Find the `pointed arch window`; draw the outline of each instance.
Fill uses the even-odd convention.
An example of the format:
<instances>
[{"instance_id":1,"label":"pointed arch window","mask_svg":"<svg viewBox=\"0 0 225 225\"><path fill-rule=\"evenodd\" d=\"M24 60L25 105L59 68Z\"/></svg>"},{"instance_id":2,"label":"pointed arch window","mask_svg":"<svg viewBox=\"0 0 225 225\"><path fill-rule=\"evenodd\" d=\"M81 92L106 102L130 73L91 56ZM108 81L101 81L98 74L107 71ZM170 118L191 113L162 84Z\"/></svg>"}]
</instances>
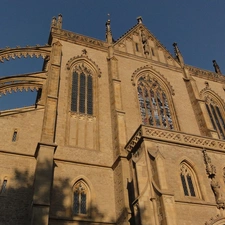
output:
<instances>
[{"instance_id":1,"label":"pointed arch window","mask_svg":"<svg viewBox=\"0 0 225 225\"><path fill-rule=\"evenodd\" d=\"M180 176L183 189L184 195L187 196L197 197L198 195L198 189L196 181L196 178L194 172L191 168L189 168L191 167L184 162L180 164Z\"/></svg>"},{"instance_id":2,"label":"pointed arch window","mask_svg":"<svg viewBox=\"0 0 225 225\"><path fill-rule=\"evenodd\" d=\"M224 119L222 115L222 111L218 103L208 96L205 99L205 103L207 111L209 115L212 125L214 129L217 133L220 139L225 139L225 124Z\"/></svg>"},{"instance_id":3,"label":"pointed arch window","mask_svg":"<svg viewBox=\"0 0 225 225\"><path fill-rule=\"evenodd\" d=\"M72 76L72 84L71 103L71 111L84 114L93 115L93 77L91 71L82 64L83 65L77 65L74 69Z\"/></svg>"},{"instance_id":4,"label":"pointed arch window","mask_svg":"<svg viewBox=\"0 0 225 225\"><path fill-rule=\"evenodd\" d=\"M140 77L137 84L138 97L141 114L142 119L142 123L145 125L149 125L170 129L174 129L174 126L168 101L168 99L165 92L159 83L155 78L148 76L150 75L146 75Z\"/></svg>"},{"instance_id":5,"label":"pointed arch window","mask_svg":"<svg viewBox=\"0 0 225 225\"><path fill-rule=\"evenodd\" d=\"M84 181L80 180L74 185L73 190L73 215L86 215L88 214L88 210L89 194L88 188Z\"/></svg>"}]
</instances>

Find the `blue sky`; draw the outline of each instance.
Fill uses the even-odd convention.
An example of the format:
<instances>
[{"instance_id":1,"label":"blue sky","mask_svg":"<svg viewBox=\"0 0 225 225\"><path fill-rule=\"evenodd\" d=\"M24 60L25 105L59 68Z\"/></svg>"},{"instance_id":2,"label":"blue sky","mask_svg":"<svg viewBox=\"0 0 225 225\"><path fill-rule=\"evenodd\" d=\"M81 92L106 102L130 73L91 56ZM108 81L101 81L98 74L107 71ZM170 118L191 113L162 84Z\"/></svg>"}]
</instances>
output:
<instances>
[{"instance_id":1,"label":"blue sky","mask_svg":"<svg viewBox=\"0 0 225 225\"><path fill-rule=\"evenodd\" d=\"M51 18L61 13L63 16L63 29L71 31L104 40L105 38L105 23L107 19L107 14L110 13L111 24L114 39L117 39L136 23L136 18L141 15L145 25L173 55L173 50L172 43L177 42L182 53L186 64L213 71L212 60L216 59L223 73L225 73L225 0L139 0L60 0L35 0L1 0L0 11L1 18L0 25L0 48L22 46L39 44L44 45L48 40ZM18 59L0 64L0 77L30 72L40 71L42 66L42 61L34 59ZM15 97L15 93L10 96L4 96L0 98L0 110L12 107L19 107L16 103L32 104L34 100L34 95L22 95L19 100Z\"/></svg>"}]
</instances>

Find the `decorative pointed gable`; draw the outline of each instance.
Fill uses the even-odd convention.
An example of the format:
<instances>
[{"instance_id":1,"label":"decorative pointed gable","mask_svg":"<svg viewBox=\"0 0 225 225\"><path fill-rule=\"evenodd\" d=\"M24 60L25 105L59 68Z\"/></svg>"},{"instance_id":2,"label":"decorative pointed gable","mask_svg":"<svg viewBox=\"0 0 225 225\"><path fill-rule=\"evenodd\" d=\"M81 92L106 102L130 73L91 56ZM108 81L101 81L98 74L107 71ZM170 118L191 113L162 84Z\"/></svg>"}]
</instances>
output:
<instances>
[{"instance_id":1,"label":"decorative pointed gable","mask_svg":"<svg viewBox=\"0 0 225 225\"><path fill-rule=\"evenodd\" d=\"M122 52L135 55L141 57L146 58L163 63L169 65L173 66L180 67L179 63L177 61L173 56L157 39L143 24L144 23L140 22L134 26L129 30L114 43L114 45L115 49L121 52Z\"/></svg>"}]
</instances>

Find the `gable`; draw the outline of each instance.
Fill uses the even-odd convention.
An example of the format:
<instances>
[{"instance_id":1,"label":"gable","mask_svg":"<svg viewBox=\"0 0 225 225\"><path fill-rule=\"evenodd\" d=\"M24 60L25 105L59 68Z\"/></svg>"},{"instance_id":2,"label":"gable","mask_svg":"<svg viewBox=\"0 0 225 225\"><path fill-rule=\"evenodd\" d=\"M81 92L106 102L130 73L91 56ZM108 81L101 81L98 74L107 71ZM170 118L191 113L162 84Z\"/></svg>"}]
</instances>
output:
<instances>
[{"instance_id":1,"label":"gable","mask_svg":"<svg viewBox=\"0 0 225 225\"><path fill-rule=\"evenodd\" d=\"M149 59L173 66L180 67L179 63L175 60L172 54L162 45L146 27L141 23L139 23L132 28L121 37L114 43L115 50L126 53Z\"/></svg>"}]
</instances>

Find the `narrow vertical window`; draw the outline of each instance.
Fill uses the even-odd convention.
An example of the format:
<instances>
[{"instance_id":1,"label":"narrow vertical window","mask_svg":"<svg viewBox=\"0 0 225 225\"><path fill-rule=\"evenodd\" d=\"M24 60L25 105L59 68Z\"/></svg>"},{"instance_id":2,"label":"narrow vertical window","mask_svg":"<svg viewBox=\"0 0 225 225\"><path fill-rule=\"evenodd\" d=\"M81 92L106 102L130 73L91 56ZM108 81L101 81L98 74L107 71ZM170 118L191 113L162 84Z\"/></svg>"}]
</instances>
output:
<instances>
[{"instance_id":1,"label":"narrow vertical window","mask_svg":"<svg viewBox=\"0 0 225 225\"><path fill-rule=\"evenodd\" d=\"M180 166L180 173L181 181L184 193L185 196L189 196L196 197L196 191L195 191L197 183L196 185L194 182L195 178L194 177L194 173L189 167L186 163L182 163Z\"/></svg>"},{"instance_id":2,"label":"narrow vertical window","mask_svg":"<svg viewBox=\"0 0 225 225\"><path fill-rule=\"evenodd\" d=\"M73 214L76 215L83 214L83 215L87 214L87 209L88 205L87 199L88 191L87 187L84 183L83 181L80 181L76 183L74 187L73 202Z\"/></svg>"},{"instance_id":3,"label":"narrow vertical window","mask_svg":"<svg viewBox=\"0 0 225 225\"><path fill-rule=\"evenodd\" d=\"M71 103L71 111L84 114L93 115L93 79L92 75L88 69L82 65L79 65L75 70L72 75L72 82Z\"/></svg>"},{"instance_id":4,"label":"narrow vertical window","mask_svg":"<svg viewBox=\"0 0 225 225\"><path fill-rule=\"evenodd\" d=\"M136 51L139 52L139 44L137 43L135 43Z\"/></svg>"},{"instance_id":5,"label":"narrow vertical window","mask_svg":"<svg viewBox=\"0 0 225 225\"><path fill-rule=\"evenodd\" d=\"M17 140L17 130L14 130L12 138L12 142L16 142Z\"/></svg>"},{"instance_id":6,"label":"narrow vertical window","mask_svg":"<svg viewBox=\"0 0 225 225\"><path fill-rule=\"evenodd\" d=\"M174 128L169 106L168 101L166 95L164 91L158 82L153 78L152 78L148 75L139 78L137 87L138 97L141 115L142 119L142 123L145 125L150 125L164 128L168 129L172 129Z\"/></svg>"},{"instance_id":7,"label":"narrow vertical window","mask_svg":"<svg viewBox=\"0 0 225 225\"><path fill-rule=\"evenodd\" d=\"M206 99L206 103L205 103L207 111L214 129L217 133L220 139L225 139L225 124L224 119L222 115L220 107L218 106L216 102L212 100L212 98L207 97Z\"/></svg>"},{"instance_id":8,"label":"narrow vertical window","mask_svg":"<svg viewBox=\"0 0 225 225\"><path fill-rule=\"evenodd\" d=\"M151 46L151 50L152 56L155 56L154 50Z\"/></svg>"},{"instance_id":9,"label":"narrow vertical window","mask_svg":"<svg viewBox=\"0 0 225 225\"><path fill-rule=\"evenodd\" d=\"M0 194L2 195L6 192L7 180L8 179L4 179L4 181L3 181L1 190Z\"/></svg>"}]
</instances>

